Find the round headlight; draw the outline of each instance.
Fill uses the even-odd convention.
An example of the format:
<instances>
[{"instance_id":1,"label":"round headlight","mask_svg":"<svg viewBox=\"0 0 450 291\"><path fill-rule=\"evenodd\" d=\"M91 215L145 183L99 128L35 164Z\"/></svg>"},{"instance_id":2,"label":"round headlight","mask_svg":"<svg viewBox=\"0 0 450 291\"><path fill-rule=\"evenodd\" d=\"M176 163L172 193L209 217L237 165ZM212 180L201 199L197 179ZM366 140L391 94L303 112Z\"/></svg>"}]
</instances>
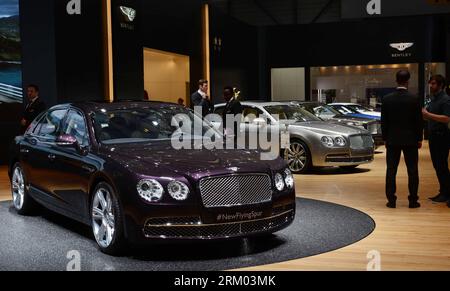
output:
<instances>
[{"instance_id":1,"label":"round headlight","mask_svg":"<svg viewBox=\"0 0 450 291\"><path fill-rule=\"evenodd\" d=\"M177 181L173 181L169 183L167 187L168 191L172 198L178 201L182 201L187 199L189 194L189 187L185 184L181 182Z\"/></svg>"},{"instance_id":2,"label":"round headlight","mask_svg":"<svg viewBox=\"0 0 450 291\"><path fill-rule=\"evenodd\" d=\"M282 175L278 173L275 176L275 185L278 191L283 191L285 187L285 182Z\"/></svg>"},{"instance_id":3,"label":"round headlight","mask_svg":"<svg viewBox=\"0 0 450 291\"><path fill-rule=\"evenodd\" d=\"M335 144L341 147L344 147L346 144L346 140L342 137L339 137L335 138Z\"/></svg>"},{"instance_id":4,"label":"round headlight","mask_svg":"<svg viewBox=\"0 0 450 291\"><path fill-rule=\"evenodd\" d=\"M322 144L328 147L332 147L334 146L334 142L333 138L328 136L323 136L321 140Z\"/></svg>"},{"instance_id":5,"label":"round headlight","mask_svg":"<svg viewBox=\"0 0 450 291\"><path fill-rule=\"evenodd\" d=\"M139 195L145 200L151 202L157 202L161 200L164 192L164 190L161 184L157 181L153 179L144 179L139 182L137 186L137 190Z\"/></svg>"},{"instance_id":6,"label":"round headlight","mask_svg":"<svg viewBox=\"0 0 450 291\"><path fill-rule=\"evenodd\" d=\"M294 178L291 171L288 169L286 169L285 172L285 183L288 188L293 188L294 186Z\"/></svg>"}]
</instances>

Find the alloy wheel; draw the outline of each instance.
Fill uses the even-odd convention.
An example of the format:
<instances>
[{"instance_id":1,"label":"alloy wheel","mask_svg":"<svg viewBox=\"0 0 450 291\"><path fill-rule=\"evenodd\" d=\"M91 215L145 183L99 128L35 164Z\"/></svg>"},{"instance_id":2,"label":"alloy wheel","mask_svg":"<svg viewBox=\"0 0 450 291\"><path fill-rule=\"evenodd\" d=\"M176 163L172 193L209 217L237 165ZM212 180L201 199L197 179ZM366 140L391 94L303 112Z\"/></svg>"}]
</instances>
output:
<instances>
[{"instance_id":1,"label":"alloy wheel","mask_svg":"<svg viewBox=\"0 0 450 291\"><path fill-rule=\"evenodd\" d=\"M290 170L294 172L300 172L306 167L308 160L308 155L306 150L304 146L301 144L297 142L291 142L290 146L285 152L285 159L288 163Z\"/></svg>"},{"instance_id":2,"label":"alloy wheel","mask_svg":"<svg viewBox=\"0 0 450 291\"><path fill-rule=\"evenodd\" d=\"M112 196L108 189L103 188L99 188L95 194L92 205L92 222L93 232L96 240L99 245L103 248L108 248L113 241L115 233L115 217L113 207Z\"/></svg>"},{"instance_id":3,"label":"alloy wheel","mask_svg":"<svg viewBox=\"0 0 450 291\"><path fill-rule=\"evenodd\" d=\"M25 192L25 186L23 173L21 169L19 168L15 168L12 179L12 188L13 204L16 209L16 210L20 210L23 208Z\"/></svg>"}]
</instances>

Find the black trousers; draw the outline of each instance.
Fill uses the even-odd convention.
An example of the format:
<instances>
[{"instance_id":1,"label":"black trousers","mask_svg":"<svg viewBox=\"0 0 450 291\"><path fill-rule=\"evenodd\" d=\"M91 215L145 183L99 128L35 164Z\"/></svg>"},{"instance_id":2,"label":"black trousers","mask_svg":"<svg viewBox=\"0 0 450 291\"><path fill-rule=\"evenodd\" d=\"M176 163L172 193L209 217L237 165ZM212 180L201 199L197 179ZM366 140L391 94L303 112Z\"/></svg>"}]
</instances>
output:
<instances>
[{"instance_id":1,"label":"black trousers","mask_svg":"<svg viewBox=\"0 0 450 291\"><path fill-rule=\"evenodd\" d=\"M434 133L430 134L429 142L430 152L433 164L439 181L441 194L450 197L450 174L448 161L449 157L450 143L450 133L440 134Z\"/></svg>"},{"instance_id":2,"label":"black trousers","mask_svg":"<svg viewBox=\"0 0 450 291\"><path fill-rule=\"evenodd\" d=\"M396 194L397 189L396 186L396 179L398 168L400 162L401 154L403 151L406 165L408 170L409 184L409 202L417 202L419 198L418 196L419 180L418 162L419 158L419 152L418 147L404 146L387 146L387 163L386 186L386 194L388 201L392 202L396 202L397 199Z\"/></svg>"}]
</instances>

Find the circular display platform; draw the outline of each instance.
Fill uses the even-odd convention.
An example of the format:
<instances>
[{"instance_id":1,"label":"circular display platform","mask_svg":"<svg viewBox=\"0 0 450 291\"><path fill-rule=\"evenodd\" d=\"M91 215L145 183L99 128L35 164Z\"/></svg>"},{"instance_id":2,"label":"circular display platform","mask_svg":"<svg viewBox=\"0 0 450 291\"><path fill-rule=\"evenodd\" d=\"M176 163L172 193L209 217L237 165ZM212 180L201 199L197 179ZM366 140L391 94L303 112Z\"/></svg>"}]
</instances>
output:
<instances>
[{"instance_id":1,"label":"circular display platform","mask_svg":"<svg viewBox=\"0 0 450 291\"><path fill-rule=\"evenodd\" d=\"M180 271L225 270L270 264L312 256L332 251L355 243L371 234L375 228L375 223L371 217L355 209L316 200L298 199L296 219L290 227L269 237L237 240L213 243L209 242L150 246L143 249L131 249L125 257L110 257L99 252L88 227L48 211L42 211L41 216L29 217L19 216L12 207L10 202L0 202L0 270L66 270L70 266L74 259L78 260L78 253L81 270L130 270L149 271L153 270L170 271Z\"/></svg>"}]
</instances>

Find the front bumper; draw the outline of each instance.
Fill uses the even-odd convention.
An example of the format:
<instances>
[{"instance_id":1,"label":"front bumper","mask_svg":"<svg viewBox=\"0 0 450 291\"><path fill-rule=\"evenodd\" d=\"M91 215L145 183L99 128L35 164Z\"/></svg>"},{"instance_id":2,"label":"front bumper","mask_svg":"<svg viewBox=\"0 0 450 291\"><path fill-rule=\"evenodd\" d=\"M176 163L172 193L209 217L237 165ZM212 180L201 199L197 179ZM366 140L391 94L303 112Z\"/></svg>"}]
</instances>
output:
<instances>
[{"instance_id":1,"label":"front bumper","mask_svg":"<svg viewBox=\"0 0 450 291\"><path fill-rule=\"evenodd\" d=\"M202 224L200 220L195 219L181 223L173 224L169 222L164 224L152 224L152 220L148 221L143 230L144 236L149 239L165 239L202 240L210 240L225 239L250 236L275 232L287 227L293 222L295 215L295 208L269 217L246 221L240 221L228 223L208 224ZM171 221L170 218L166 221Z\"/></svg>"},{"instance_id":2,"label":"front bumper","mask_svg":"<svg viewBox=\"0 0 450 291\"><path fill-rule=\"evenodd\" d=\"M316 155L313 159L313 166L318 167L332 167L355 166L371 163L374 159L374 148L370 148L358 150L354 150L349 148L343 149L324 149L320 154Z\"/></svg>"},{"instance_id":3,"label":"front bumper","mask_svg":"<svg viewBox=\"0 0 450 291\"><path fill-rule=\"evenodd\" d=\"M137 205L125 207L125 235L128 241L138 244L145 244L150 242L167 241L188 241L197 240L202 241L219 240L244 237L274 233L289 226L294 221L296 208L295 188L283 193L274 194L272 201L268 203L233 207L211 208L205 208L201 202L188 205Z\"/></svg>"}]
</instances>

